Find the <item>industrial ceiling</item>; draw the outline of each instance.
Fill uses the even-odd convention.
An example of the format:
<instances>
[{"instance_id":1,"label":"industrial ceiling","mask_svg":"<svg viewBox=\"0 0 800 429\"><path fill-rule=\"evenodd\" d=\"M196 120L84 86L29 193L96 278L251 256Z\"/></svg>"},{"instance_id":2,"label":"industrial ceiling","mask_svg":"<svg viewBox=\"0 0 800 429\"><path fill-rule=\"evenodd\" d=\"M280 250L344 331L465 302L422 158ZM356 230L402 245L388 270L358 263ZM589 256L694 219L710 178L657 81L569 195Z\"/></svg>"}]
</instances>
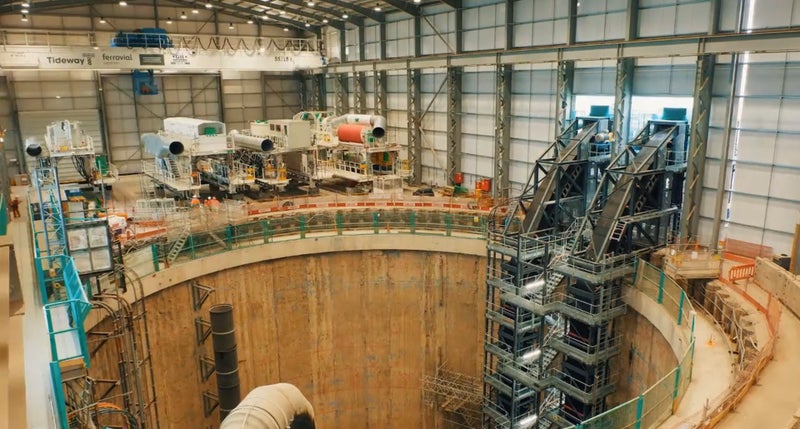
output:
<instances>
[{"instance_id":1,"label":"industrial ceiling","mask_svg":"<svg viewBox=\"0 0 800 429\"><path fill-rule=\"evenodd\" d=\"M201 1L181 0L158 1L154 0L131 0L127 1L105 0L98 1L84 0L40 0L38 1L12 1L0 6L0 14L21 14L26 10L31 14L49 12L87 6L91 8L104 4L134 5L143 6L185 7L195 9L209 9L243 19L267 23L271 21L304 29L311 27L316 31L326 25L341 29L348 23L357 26L362 26L366 18L378 22L385 22L387 13L402 12L411 16L419 16L421 5L445 4L453 8L461 8L461 0L253 0L249 1L235 0L205 0Z\"/></svg>"}]
</instances>

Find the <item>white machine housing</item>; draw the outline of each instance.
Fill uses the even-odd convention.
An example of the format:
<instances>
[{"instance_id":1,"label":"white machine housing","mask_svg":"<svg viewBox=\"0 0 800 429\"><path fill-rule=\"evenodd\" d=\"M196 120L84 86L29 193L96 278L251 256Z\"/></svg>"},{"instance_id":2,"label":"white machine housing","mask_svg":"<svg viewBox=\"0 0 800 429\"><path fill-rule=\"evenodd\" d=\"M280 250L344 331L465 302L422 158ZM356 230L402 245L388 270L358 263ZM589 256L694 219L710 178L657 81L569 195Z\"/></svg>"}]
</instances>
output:
<instances>
[{"instance_id":1,"label":"white machine housing","mask_svg":"<svg viewBox=\"0 0 800 429\"><path fill-rule=\"evenodd\" d=\"M78 121L61 120L52 123L46 127L45 141L50 157L62 157L78 155L93 155L95 151L92 137L85 132Z\"/></svg>"},{"instance_id":2,"label":"white machine housing","mask_svg":"<svg viewBox=\"0 0 800 429\"><path fill-rule=\"evenodd\" d=\"M251 122L250 134L253 136L270 138L274 143L275 150L282 151L288 151L299 150L311 146L312 140L312 135L309 121L287 119L282 119L278 120L260 121Z\"/></svg>"},{"instance_id":3,"label":"white machine housing","mask_svg":"<svg viewBox=\"0 0 800 429\"><path fill-rule=\"evenodd\" d=\"M218 154L224 154L233 149L233 143L229 141L226 131L226 127L224 123L217 121L212 121L200 119L183 117L174 117L164 119L163 124L164 130L158 133L166 140L171 141L179 141L187 148L190 155L194 156Z\"/></svg>"}]
</instances>

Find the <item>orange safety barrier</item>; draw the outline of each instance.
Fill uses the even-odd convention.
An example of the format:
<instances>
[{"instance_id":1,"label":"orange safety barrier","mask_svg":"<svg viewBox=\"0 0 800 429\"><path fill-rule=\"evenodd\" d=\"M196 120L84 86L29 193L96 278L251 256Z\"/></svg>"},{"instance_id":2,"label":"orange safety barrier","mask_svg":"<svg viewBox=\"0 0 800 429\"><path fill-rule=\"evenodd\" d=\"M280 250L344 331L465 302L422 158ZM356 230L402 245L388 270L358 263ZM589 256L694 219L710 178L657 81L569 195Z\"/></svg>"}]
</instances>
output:
<instances>
[{"instance_id":1,"label":"orange safety barrier","mask_svg":"<svg viewBox=\"0 0 800 429\"><path fill-rule=\"evenodd\" d=\"M730 268L728 274L728 280L731 282L742 280L753 277L755 274L755 263L741 265L735 266Z\"/></svg>"}]
</instances>

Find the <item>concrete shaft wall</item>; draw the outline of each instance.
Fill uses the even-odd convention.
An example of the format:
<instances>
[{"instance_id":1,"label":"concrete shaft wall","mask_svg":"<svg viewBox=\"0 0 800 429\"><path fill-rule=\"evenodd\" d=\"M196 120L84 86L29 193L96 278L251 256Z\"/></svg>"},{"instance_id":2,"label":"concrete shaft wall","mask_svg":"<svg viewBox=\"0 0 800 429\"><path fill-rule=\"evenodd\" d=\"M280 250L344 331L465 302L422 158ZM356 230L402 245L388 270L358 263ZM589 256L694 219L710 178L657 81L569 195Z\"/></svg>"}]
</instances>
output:
<instances>
[{"instance_id":1,"label":"concrete shaft wall","mask_svg":"<svg viewBox=\"0 0 800 429\"><path fill-rule=\"evenodd\" d=\"M410 251L355 251L286 258L239 267L200 277L198 281L217 290L198 314L192 310L189 283L173 286L147 298L147 304L161 428L206 427L217 423L217 411L204 419L201 395L204 388L214 392L213 377L206 383L200 382L195 341L195 317L208 318L208 307L217 301L234 304L242 393L259 385L283 382L296 384L314 405L320 428L421 428L446 427L437 413L422 404L421 380L425 374L433 375L437 366L445 362L448 369L481 379L485 257Z\"/></svg>"},{"instance_id":2,"label":"concrete shaft wall","mask_svg":"<svg viewBox=\"0 0 800 429\"><path fill-rule=\"evenodd\" d=\"M622 336L621 352L612 362L612 369L619 374L619 380L614 393L609 396L609 408L625 402L637 396L653 385L677 366L678 361L670 345L654 325L649 320L639 313L629 308L628 313L616 320L617 335Z\"/></svg>"}]
</instances>

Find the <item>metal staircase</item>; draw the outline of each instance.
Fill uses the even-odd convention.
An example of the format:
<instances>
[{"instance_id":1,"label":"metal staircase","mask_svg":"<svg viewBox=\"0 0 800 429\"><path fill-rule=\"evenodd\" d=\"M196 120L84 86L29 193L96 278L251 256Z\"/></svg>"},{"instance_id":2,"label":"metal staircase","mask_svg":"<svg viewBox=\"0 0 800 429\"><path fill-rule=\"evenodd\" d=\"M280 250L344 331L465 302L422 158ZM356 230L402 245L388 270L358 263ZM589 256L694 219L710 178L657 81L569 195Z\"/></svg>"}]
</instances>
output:
<instances>
[{"instance_id":1,"label":"metal staircase","mask_svg":"<svg viewBox=\"0 0 800 429\"><path fill-rule=\"evenodd\" d=\"M175 179L180 179L181 175L180 169L176 161L173 157L168 157L170 158L167 158L168 167L170 171L170 172Z\"/></svg>"},{"instance_id":2,"label":"metal staircase","mask_svg":"<svg viewBox=\"0 0 800 429\"><path fill-rule=\"evenodd\" d=\"M191 234L190 228L186 225L181 231L176 241L174 242L169 251L166 260L171 265L183 249Z\"/></svg>"}]
</instances>

